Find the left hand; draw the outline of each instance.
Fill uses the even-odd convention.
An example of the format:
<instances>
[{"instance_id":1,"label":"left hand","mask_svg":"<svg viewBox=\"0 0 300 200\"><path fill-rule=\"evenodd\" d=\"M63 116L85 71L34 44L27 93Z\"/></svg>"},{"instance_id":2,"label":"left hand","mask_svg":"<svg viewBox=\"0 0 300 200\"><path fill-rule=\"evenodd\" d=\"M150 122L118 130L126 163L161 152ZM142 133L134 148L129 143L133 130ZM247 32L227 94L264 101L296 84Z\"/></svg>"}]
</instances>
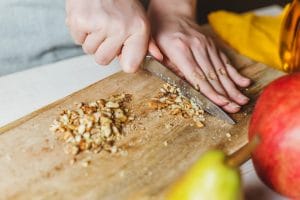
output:
<instances>
[{"instance_id":1,"label":"left hand","mask_svg":"<svg viewBox=\"0 0 300 200\"><path fill-rule=\"evenodd\" d=\"M238 112L242 105L246 104L250 99L244 95L238 90L236 86L246 87L250 84L250 80L238 73L238 72L230 63L225 54L218 50L213 41L198 31L198 26L194 20L190 17L178 14L169 14L158 17L159 15L153 11L152 11L150 6L148 13L152 27L152 35L155 41L164 55L165 60L169 66L184 76L193 86L201 91L205 95L215 103L220 106L226 111L232 113Z\"/></svg>"}]
</instances>

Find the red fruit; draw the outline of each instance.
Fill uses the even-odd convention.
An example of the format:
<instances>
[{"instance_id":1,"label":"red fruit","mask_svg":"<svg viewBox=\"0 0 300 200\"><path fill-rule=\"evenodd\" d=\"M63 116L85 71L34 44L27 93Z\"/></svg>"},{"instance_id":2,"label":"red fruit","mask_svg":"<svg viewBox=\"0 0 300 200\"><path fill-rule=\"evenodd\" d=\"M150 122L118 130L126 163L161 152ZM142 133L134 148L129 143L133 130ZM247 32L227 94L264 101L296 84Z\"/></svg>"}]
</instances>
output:
<instances>
[{"instance_id":1,"label":"red fruit","mask_svg":"<svg viewBox=\"0 0 300 200\"><path fill-rule=\"evenodd\" d=\"M251 140L256 133L260 139L260 143L252 154L253 162L258 175L269 187L282 194L292 198L300 199L300 73L296 73L282 77L274 81L266 87L257 102L250 122L249 133L249 139Z\"/></svg>"}]
</instances>

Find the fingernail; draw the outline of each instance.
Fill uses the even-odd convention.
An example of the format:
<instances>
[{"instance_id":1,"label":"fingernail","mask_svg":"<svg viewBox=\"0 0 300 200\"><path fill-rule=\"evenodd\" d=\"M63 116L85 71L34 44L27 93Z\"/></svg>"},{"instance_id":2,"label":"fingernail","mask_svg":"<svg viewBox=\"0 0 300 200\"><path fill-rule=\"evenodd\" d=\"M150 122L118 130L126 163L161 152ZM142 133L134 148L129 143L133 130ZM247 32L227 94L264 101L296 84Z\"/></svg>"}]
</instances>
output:
<instances>
[{"instance_id":1,"label":"fingernail","mask_svg":"<svg viewBox=\"0 0 300 200\"><path fill-rule=\"evenodd\" d=\"M251 80L248 78L242 78L242 81L245 82L249 82Z\"/></svg>"},{"instance_id":2,"label":"fingernail","mask_svg":"<svg viewBox=\"0 0 300 200\"><path fill-rule=\"evenodd\" d=\"M235 113L239 111L241 108L242 107L237 104L233 102L230 102L229 104L224 107L224 109L231 113Z\"/></svg>"},{"instance_id":3,"label":"fingernail","mask_svg":"<svg viewBox=\"0 0 300 200\"><path fill-rule=\"evenodd\" d=\"M250 99L247 97L241 94L240 95L239 93L238 98L245 102L248 102Z\"/></svg>"},{"instance_id":4,"label":"fingernail","mask_svg":"<svg viewBox=\"0 0 300 200\"><path fill-rule=\"evenodd\" d=\"M230 107L236 109L240 109L241 107L241 106L233 102L230 102L229 105Z\"/></svg>"},{"instance_id":5,"label":"fingernail","mask_svg":"<svg viewBox=\"0 0 300 200\"><path fill-rule=\"evenodd\" d=\"M225 104L229 104L230 102L228 99L223 96L218 96L219 100L223 102Z\"/></svg>"}]
</instances>

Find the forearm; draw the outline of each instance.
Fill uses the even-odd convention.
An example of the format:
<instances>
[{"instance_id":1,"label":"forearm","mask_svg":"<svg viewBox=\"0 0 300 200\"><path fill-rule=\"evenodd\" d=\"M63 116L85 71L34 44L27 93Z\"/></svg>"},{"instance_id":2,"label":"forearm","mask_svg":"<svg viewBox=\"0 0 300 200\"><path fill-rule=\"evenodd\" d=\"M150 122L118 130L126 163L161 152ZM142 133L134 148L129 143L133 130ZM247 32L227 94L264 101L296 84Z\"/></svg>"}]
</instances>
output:
<instances>
[{"instance_id":1,"label":"forearm","mask_svg":"<svg viewBox=\"0 0 300 200\"><path fill-rule=\"evenodd\" d=\"M148 10L149 12L153 12L156 14L154 15L163 16L176 14L178 15L182 15L194 19L196 15L196 6L197 0L163 0L165 1L157 0L150 0L150 2Z\"/></svg>"}]
</instances>

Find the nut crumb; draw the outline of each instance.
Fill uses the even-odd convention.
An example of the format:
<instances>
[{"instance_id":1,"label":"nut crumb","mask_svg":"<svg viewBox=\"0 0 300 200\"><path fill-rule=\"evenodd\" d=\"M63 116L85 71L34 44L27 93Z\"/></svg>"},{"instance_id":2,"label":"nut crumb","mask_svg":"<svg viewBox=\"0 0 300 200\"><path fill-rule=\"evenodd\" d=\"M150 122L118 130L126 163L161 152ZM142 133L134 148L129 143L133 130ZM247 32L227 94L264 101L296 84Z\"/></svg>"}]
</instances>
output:
<instances>
[{"instance_id":1,"label":"nut crumb","mask_svg":"<svg viewBox=\"0 0 300 200\"><path fill-rule=\"evenodd\" d=\"M125 150L120 150L120 155L124 157L128 156L128 152Z\"/></svg>"},{"instance_id":2,"label":"nut crumb","mask_svg":"<svg viewBox=\"0 0 300 200\"><path fill-rule=\"evenodd\" d=\"M168 141L164 141L163 145L164 143L164 146L168 146Z\"/></svg>"},{"instance_id":3,"label":"nut crumb","mask_svg":"<svg viewBox=\"0 0 300 200\"><path fill-rule=\"evenodd\" d=\"M116 146L112 146L110 149L110 152L114 154L115 153L119 150L118 149Z\"/></svg>"},{"instance_id":4,"label":"nut crumb","mask_svg":"<svg viewBox=\"0 0 300 200\"><path fill-rule=\"evenodd\" d=\"M197 127L200 128L202 128L204 126L202 122L201 121L197 121L195 122Z\"/></svg>"},{"instance_id":5,"label":"nut crumb","mask_svg":"<svg viewBox=\"0 0 300 200\"><path fill-rule=\"evenodd\" d=\"M175 126L173 125L175 124L170 123L166 124L165 123L165 127L166 129L170 129Z\"/></svg>"},{"instance_id":6,"label":"nut crumb","mask_svg":"<svg viewBox=\"0 0 300 200\"><path fill-rule=\"evenodd\" d=\"M75 157L70 160L70 165L72 165L76 162L76 158Z\"/></svg>"},{"instance_id":7,"label":"nut crumb","mask_svg":"<svg viewBox=\"0 0 300 200\"><path fill-rule=\"evenodd\" d=\"M85 161L80 164L84 167L88 167L89 166L89 162L87 161Z\"/></svg>"},{"instance_id":8,"label":"nut crumb","mask_svg":"<svg viewBox=\"0 0 300 200\"><path fill-rule=\"evenodd\" d=\"M119 176L122 178L125 176L125 172L122 170L119 172Z\"/></svg>"},{"instance_id":9,"label":"nut crumb","mask_svg":"<svg viewBox=\"0 0 300 200\"><path fill-rule=\"evenodd\" d=\"M153 172L152 174L152 171L149 171L145 174L148 176L152 176Z\"/></svg>"}]
</instances>

